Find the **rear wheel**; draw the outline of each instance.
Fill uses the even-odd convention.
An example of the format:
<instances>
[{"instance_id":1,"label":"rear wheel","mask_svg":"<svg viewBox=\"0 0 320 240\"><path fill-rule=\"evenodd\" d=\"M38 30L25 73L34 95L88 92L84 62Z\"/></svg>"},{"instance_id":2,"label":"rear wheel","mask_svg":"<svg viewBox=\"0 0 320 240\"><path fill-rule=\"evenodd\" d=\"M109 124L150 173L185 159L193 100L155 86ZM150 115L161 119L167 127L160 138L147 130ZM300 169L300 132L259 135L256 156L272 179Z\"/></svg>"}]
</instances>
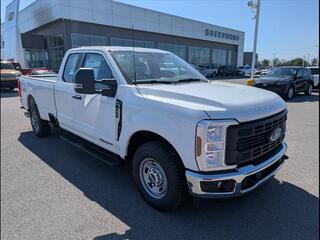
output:
<instances>
[{"instance_id":1,"label":"rear wheel","mask_svg":"<svg viewBox=\"0 0 320 240\"><path fill-rule=\"evenodd\" d=\"M307 95L308 96L312 94L313 88L312 84L309 84L306 91L304 92L306 96Z\"/></svg>"},{"instance_id":2,"label":"rear wheel","mask_svg":"<svg viewBox=\"0 0 320 240\"><path fill-rule=\"evenodd\" d=\"M144 144L138 148L134 155L132 165L132 172L133 178L140 192L146 201L152 206L160 210L172 210L183 204L188 197L187 185L184 173L184 169L179 158L172 149L161 142L154 141Z\"/></svg>"},{"instance_id":3,"label":"rear wheel","mask_svg":"<svg viewBox=\"0 0 320 240\"><path fill-rule=\"evenodd\" d=\"M39 113L37 106L34 101L33 99L30 106L30 120L33 131L38 137L44 137L49 135L51 130L50 125L49 127L49 122L41 119Z\"/></svg>"}]
</instances>

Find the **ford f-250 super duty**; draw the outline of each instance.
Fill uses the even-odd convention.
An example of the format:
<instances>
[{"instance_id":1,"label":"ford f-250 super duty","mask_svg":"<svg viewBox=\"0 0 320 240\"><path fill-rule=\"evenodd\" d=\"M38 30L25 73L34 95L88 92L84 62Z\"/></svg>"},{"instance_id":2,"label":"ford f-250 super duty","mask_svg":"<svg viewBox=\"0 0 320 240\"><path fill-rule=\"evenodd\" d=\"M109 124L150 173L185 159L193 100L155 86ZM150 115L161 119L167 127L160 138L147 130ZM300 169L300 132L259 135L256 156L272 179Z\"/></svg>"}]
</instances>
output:
<instances>
[{"instance_id":1,"label":"ford f-250 super duty","mask_svg":"<svg viewBox=\"0 0 320 240\"><path fill-rule=\"evenodd\" d=\"M117 47L82 47L69 50L65 55L57 76L20 77L18 85L21 103L30 119L34 133L40 137L47 136L54 125L77 137L69 139L75 142L82 140L120 161L131 161L133 178L141 194L150 205L162 210L170 210L180 205L191 195L206 198L229 197L242 195L252 191L276 174L287 157L285 154L287 146L284 140L286 127L287 111L285 102L277 95L269 91L242 85L209 81L186 62L171 53L156 49Z\"/></svg>"}]
</instances>

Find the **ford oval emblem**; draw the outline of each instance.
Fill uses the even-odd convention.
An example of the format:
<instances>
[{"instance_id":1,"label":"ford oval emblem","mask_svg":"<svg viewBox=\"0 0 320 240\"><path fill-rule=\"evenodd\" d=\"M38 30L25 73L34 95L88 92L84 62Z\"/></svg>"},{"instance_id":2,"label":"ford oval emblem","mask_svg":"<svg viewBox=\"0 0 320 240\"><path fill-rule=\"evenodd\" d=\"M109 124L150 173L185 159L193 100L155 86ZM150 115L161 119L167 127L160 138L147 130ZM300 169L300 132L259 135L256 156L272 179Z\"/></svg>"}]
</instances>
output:
<instances>
[{"instance_id":1,"label":"ford oval emblem","mask_svg":"<svg viewBox=\"0 0 320 240\"><path fill-rule=\"evenodd\" d=\"M270 139L271 142L274 142L280 138L282 133L282 129L279 127L277 128L276 128L271 132Z\"/></svg>"}]
</instances>

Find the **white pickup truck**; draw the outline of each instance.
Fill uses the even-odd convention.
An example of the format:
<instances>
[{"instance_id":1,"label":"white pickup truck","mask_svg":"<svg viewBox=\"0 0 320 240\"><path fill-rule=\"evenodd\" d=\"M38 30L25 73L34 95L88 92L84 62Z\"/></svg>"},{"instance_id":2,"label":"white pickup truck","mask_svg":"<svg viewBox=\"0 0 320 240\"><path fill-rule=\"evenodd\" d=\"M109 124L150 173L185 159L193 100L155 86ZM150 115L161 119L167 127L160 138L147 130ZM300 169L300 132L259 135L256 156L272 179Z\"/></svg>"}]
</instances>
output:
<instances>
[{"instance_id":1,"label":"white pickup truck","mask_svg":"<svg viewBox=\"0 0 320 240\"><path fill-rule=\"evenodd\" d=\"M250 192L275 175L284 163L287 145L284 140L286 127L287 111L285 102L277 95L269 91L242 85L209 81L186 62L171 53L156 49L120 47L79 47L66 52L57 76L29 77L21 76L18 83L19 93L22 106L30 118L34 133L40 137L47 136L54 125L76 137L74 141L83 140L122 162L127 161L131 162L133 179L145 200L154 207L161 210L171 210L182 204L190 195L206 198L215 198L239 196Z\"/></svg>"}]
</instances>

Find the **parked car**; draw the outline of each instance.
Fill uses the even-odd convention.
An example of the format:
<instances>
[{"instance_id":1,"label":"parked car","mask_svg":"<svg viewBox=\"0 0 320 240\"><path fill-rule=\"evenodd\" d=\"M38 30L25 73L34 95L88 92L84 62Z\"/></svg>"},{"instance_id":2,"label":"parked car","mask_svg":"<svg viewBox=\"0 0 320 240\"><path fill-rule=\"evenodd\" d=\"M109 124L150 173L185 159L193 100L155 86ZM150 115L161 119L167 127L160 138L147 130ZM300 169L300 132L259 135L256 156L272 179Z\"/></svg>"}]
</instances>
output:
<instances>
[{"instance_id":1,"label":"parked car","mask_svg":"<svg viewBox=\"0 0 320 240\"><path fill-rule=\"evenodd\" d=\"M1 83L0 87L2 88L6 88L13 89L17 87L17 83L18 77L22 74L17 70L16 70L12 64L10 62L6 61L1 61L1 79L0 83Z\"/></svg>"},{"instance_id":2,"label":"parked car","mask_svg":"<svg viewBox=\"0 0 320 240\"><path fill-rule=\"evenodd\" d=\"M268 69L258 69L260 70L256 70L254 73L254 78L259 78L267 75L269 71Z\"/></svg>"},{"instance_id":3,"label":"parked car","mask_svg":"<svg viewBox=\"0 0 320 240\"><path fill-rule=\"evenodd\" d=\"M309 68L313 77L313 87L315 88L319 88L319 66L315 66L317 67L308 67L308 70Z\"/></svg>"},{"instance_id":4,"label":"parked car","mask_svg":"<svg viewBox=\"0 0 320 240\"><path fill-rule=\"evenodd\" d=\"M218 67L218 73L219 75L224 77L230 75L235 76L237 75L237 71L236 68L235 68L231 66L222 66Z\"/></svg>"},{"instance_id":5,"label":"parked car","mask_svg":"<svg viewBox=\"0 0 320 240\"><path fill-rule=\"evenodd\" d=\"M53 74L57 74L54 72L55 71L49 68L33 68L32 70L31 68L30 75L44 75Z\"/></svg>"},{"instance_id":6,"label":"parked car","mask_svg":"<svg viewBox=\"0 0 320 240\"><path fill-rule=\"evenodd\" d=\"M13 66L15 70L20 71L18 72L22 73L22 69L20 63L16 61L10 61L10 62Z\"/></svg>"},{"instance_id":7,"label":"parked car","mask_svg":"<svg viewBox=\"0 0 320 240\"><path fill-rule=\"evenodd\" d=\"M251 72L251 67L249 66L241 66L237 68L238 75L243 76L250 76Z\"/></svg>"},{"instance_id":8,"label":"parked car","mask_svg":"<svg viewBox=\"0 0 320 240\"><path fill-rule=\"evenodd\" d=\"M216 67L212 64L206 64L202 65L199 65L199 69L200 73L202 73L204 76L209 77L214 77L218 75L218 68Z\"/></svg>"},{"instance_id":9,"label":"parked car","mask_svg":"<svg viewBox=\"0 0 320 240\"><path fill-rule=\"evenodd\" d=\"M292 99L296 93L303 92L307 95L311 95L313 87L313 82L311 73L309 69L302 67L292 67L280 67L274 69L265 76L255 80L254 86L272 91L287 99Z\"/></svg>"},{"instance_id":10,"label":"parked car","mask_svg":"<svg viewBox=\"0 0 320 240\"><path fill-rule=\"evenodd\" d=\"M73 48L67 51L64 57L57 77L40 75L36 76L21 76L19 82L19 94L21 103L29 117L34 134L40 137L48 136L53 126L62 128L71 143L91 154L96 149L109 156L104 162L131 162L133 179L145 200L152 206L161 210L172 210L185 202L189 193L197 197L208 198L234 197L249 193L273 177L283 165L287 146L284 140L286 125L287 108L285 102L275 94L261 89L235 84L209 81L185 61L171 53L163 50L138 48L122 47L100 47ZM164 67L179 69L174 75Z\"/></svg>"}]
</instances>

